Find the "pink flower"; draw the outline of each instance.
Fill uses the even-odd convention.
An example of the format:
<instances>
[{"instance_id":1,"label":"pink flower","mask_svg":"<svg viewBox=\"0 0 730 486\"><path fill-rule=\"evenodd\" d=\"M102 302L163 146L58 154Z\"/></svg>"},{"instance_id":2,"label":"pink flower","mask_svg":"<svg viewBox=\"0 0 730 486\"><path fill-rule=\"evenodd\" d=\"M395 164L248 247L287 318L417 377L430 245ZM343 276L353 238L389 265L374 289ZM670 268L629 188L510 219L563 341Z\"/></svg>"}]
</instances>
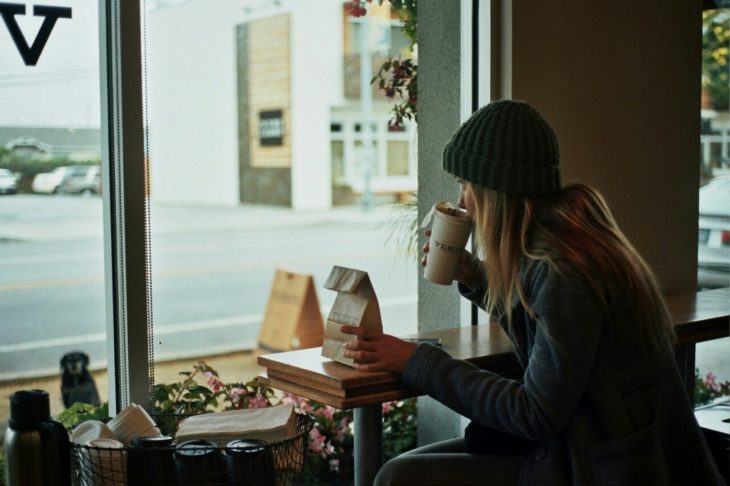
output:
<instances>
[{"instance_id":1,"label":"pink flower","mask_svg":"<svg viewBox=\"0 0 730 486\"><path fill-rule=\"evenodd\" d=\"M383 414L386 414L390 412L393 407L393 402L386 402L382 404L382 410Z\"/></svg>"},{"instance_id":2,"label":"pink flower","mask_svg":"<svg viewBox=\"0 0 730 486\"><path fill-rule=\"evenodd\" d=\"M268 401L265 396L258 395L253 397L249 398L248 407L253 409L260 408L265 408L270 405Z\"/></svg>"},{"instance_id":3,"label":"pink flower","mask_svg":"<svg viewBox=\"0 0 730 486\"><path fill-rule=\"evenodd\" d=\"M230 393L231 399L232 404L238 408L240 408L239 405L242 404L242 398L248 393L245 388L241 388L235 387L237 388L232 388Z\"/></svg>"},{"instance_id":4,"label":"pink flower","mask_svg":"<svg viewBox=\"0 0 730 486\"><path fill-rule=\"evenodd\" d=\"M214 393L219 392L224 386L223 382L211 372L207 371L202 374L207 378L207 383L212 389Z\"/></svg>"},{"instance_id":5,"label":"pink flower","mask_svg":"<svg viewBox=\"0 0 730 486\"><path fill-rule=\"evenodd\" d=\"M308 413L312 411L312 408L310 404L307 400L303 399L299 402L299 408L302 413Z\"/></svg>"},{"instance_id":6,"label":"pink flower","mask_svg":"<svg viewBox=\"0 0 730 486\"><path fill-rule=\"evenodd\" d=\"M326 417L326 418L331 420L332 419L335 412L334 408L328 405L323 409L322 410L322 416Z\"/></svg>"},{"instance_id":7,"label":"pink flower","mask_svg":"<svg viewBox=\"0 0 730 486\"><path fill-rule=\"evenodd\" d=\"M310 435L309 449L313 452L317 454L322 454L325 447L325 442L326 438L322 435L317 427L313 427L310 431L309 435Z\"/></svg>"},{"instance_id":8,"label":"pink flower","mask_svg":"<svg viewBox=\"0 0 730 486\"><path fill-rule=\"evenodd\" d=\"M345 9L348 14L354 17L360 17L366 15L367 11L363 4L362 5L360 0L352 0L351 2L345 5Z\"/></svg>"},{"instance_id":9,"label":"pink flower","mask_svg":"<svg viewBox=\"0 0 730 486\"><path fill-rule=\"evenodd\" d=\"M703 381L704 381L705 386L714 391L719 392L721 388L719 384L716 381L716 376L713 372L708 372Z\"/></svg>"},{"instance_id":10,"label":"pink flower","mask_svg":"<svg viewBox=\"0 0 730 486\"><path fill-rule=\"evenodd\" d=\"M307 413L312 411L312 408L307 399L302 398L298 396L287 392L284 395L281 401L284 403L288 403L293 404L299 413Z\"/></svg>"}]
</instances>

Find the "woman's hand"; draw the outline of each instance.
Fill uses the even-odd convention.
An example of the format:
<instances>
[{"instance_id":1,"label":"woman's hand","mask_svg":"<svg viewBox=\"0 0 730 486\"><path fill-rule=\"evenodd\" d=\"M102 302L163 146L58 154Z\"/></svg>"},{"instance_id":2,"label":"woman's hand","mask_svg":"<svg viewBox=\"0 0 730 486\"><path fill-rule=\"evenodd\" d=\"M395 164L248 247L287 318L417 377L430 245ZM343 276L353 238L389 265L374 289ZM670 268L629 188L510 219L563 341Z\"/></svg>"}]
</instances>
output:
<instances>
[{"instance_id":1,"label":"woman's hand","mask_svg":"<svg viewBox=\"0 0 730 486\"><path fill-rule=\"evenodd\" d=\"M343 325L340 331L344 333L358 336L356 340L349 341L346 345L346 351L342 354L346 357L354 359L354 368L363 371L384 371L402 374L417 344L402 340L396 337L378 332L374 332L361 327Z\"/></svg>"},{"instance_id":2,"label":"woman's hand","mask_svg":"<svg viewBox=\"0 0 730 486\"><path fill-rule=\"evenodd\" d=\"M457 271L454 280L470 288L474 288L478 284L481 277L481 269L480 271L481 262L467 250L463 250L459 260ZM428 254L430 249L430 241L431 229L425 229L426 241L422 248L424 255L420 262L423 267L426 266Z\"/></svg>"}]
</instances>

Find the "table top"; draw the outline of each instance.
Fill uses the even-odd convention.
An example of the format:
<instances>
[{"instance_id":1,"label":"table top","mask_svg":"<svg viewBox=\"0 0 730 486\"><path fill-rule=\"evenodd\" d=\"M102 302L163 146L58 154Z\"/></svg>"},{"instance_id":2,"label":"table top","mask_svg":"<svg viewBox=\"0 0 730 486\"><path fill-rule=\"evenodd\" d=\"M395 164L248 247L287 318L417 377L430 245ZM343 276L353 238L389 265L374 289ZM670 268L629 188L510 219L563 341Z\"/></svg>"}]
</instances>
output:
<instances>
[{"instance_id":1,"label":"table top","mask_svg":"<svg viewBox=\"0 0 730 486\"><path fill-rule=\"evenodd\" d=\"M407 389L395 374L383 372L363 372L321 356L321 347L258 356L258 363L268 369L260 378L273 387L323 402L341 409L351 408L384 401L395 400L416 395L414 391ZM418 333L418 337L439 337L442 341L442 348L453 357L469 361L480 367L498 371L514 369L516 362L509 339L497 323Z\"/></svg>"},{"instance_id":2,"label":"table top","mask_svg":"<svg viewBox=\"0 0 730 486\"><path fill-rule=\"evenodd\" d=\"M363 372L321 356L321 347L258 356L258 363L267 369L260 377L269 386L312 399L342 409L358 407L417 395L400 381L397 375L383 372ZM702 292L676 295L667 297L667 303L673 318L679 346L724 337L730 335L730 288ZM443 349L455 358L469 361L481 368L504 374L514 373L518 366L509 339L497 323L418 333L418 337L441 337Z\"/></svg>"},{"instance_id":3,"label":"table top","mask_svg":"<svg viewBox=\"0 0 730 486\"><path fill-rule=\"evenodd\" d=\"M666 300L669 310L672 315L679 345L695 343L728 336L730 332L730 287L725 288L668 296Z\"/></svg>"}]
</instances>

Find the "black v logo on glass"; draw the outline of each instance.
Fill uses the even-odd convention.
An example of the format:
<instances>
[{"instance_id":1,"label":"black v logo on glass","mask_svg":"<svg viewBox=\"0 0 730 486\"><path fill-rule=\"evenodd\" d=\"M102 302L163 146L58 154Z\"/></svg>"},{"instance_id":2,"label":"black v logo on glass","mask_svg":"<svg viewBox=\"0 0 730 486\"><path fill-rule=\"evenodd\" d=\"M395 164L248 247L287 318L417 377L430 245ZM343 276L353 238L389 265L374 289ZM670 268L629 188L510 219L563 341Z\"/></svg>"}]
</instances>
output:
<instances>
[{"instance_id":1,"label":"black v logo on glass","mask_svg":"<svg viewBox=\"0 0 730 486\"><path fill-rule=\"evenodd\" d=\"M17 48L25 64L29 66L35 66L45 46L58 18L72 18L72 9L69 7L62 7L38 5L33 5L33 16L44 16L44 20L32 45L29 45L18 25L15 15L25 15L25 4L7 3L0 3L0 13Z\"/></svg>"}]
</instances>

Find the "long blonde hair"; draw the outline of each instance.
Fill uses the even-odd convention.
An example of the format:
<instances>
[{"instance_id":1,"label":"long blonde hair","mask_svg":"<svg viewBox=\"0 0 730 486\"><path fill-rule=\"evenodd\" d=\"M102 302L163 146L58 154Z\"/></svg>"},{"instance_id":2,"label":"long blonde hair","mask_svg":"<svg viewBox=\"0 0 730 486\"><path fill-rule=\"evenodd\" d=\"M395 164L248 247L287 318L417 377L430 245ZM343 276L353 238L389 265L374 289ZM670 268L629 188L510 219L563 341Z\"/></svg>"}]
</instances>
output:
<instances>
[{"instance_id":1,"label":"long blonde hair","mask_svg":"<svg viewBox=\"0 0 730 486\"><path fill-rule=\"evenodd\" d=\"M650 344L657 345L673 341L674 333L671 318L655 276L649 267L618 227L603 197L595 190L583 184L572 184L553 194L532 198L503 193L468 184L467 188L474 200L475 238L484 259L488 288L485 298L485 306L490 315L504 314L511 327L512 321L512 301L516 294L528 312L532 313L520 280L520 266L523 258L546 261L559 272L576 272L589 281L593 291L608 312L613 300L626 301L638 325L637 333Z\"/></svg>"}]
</instances>

